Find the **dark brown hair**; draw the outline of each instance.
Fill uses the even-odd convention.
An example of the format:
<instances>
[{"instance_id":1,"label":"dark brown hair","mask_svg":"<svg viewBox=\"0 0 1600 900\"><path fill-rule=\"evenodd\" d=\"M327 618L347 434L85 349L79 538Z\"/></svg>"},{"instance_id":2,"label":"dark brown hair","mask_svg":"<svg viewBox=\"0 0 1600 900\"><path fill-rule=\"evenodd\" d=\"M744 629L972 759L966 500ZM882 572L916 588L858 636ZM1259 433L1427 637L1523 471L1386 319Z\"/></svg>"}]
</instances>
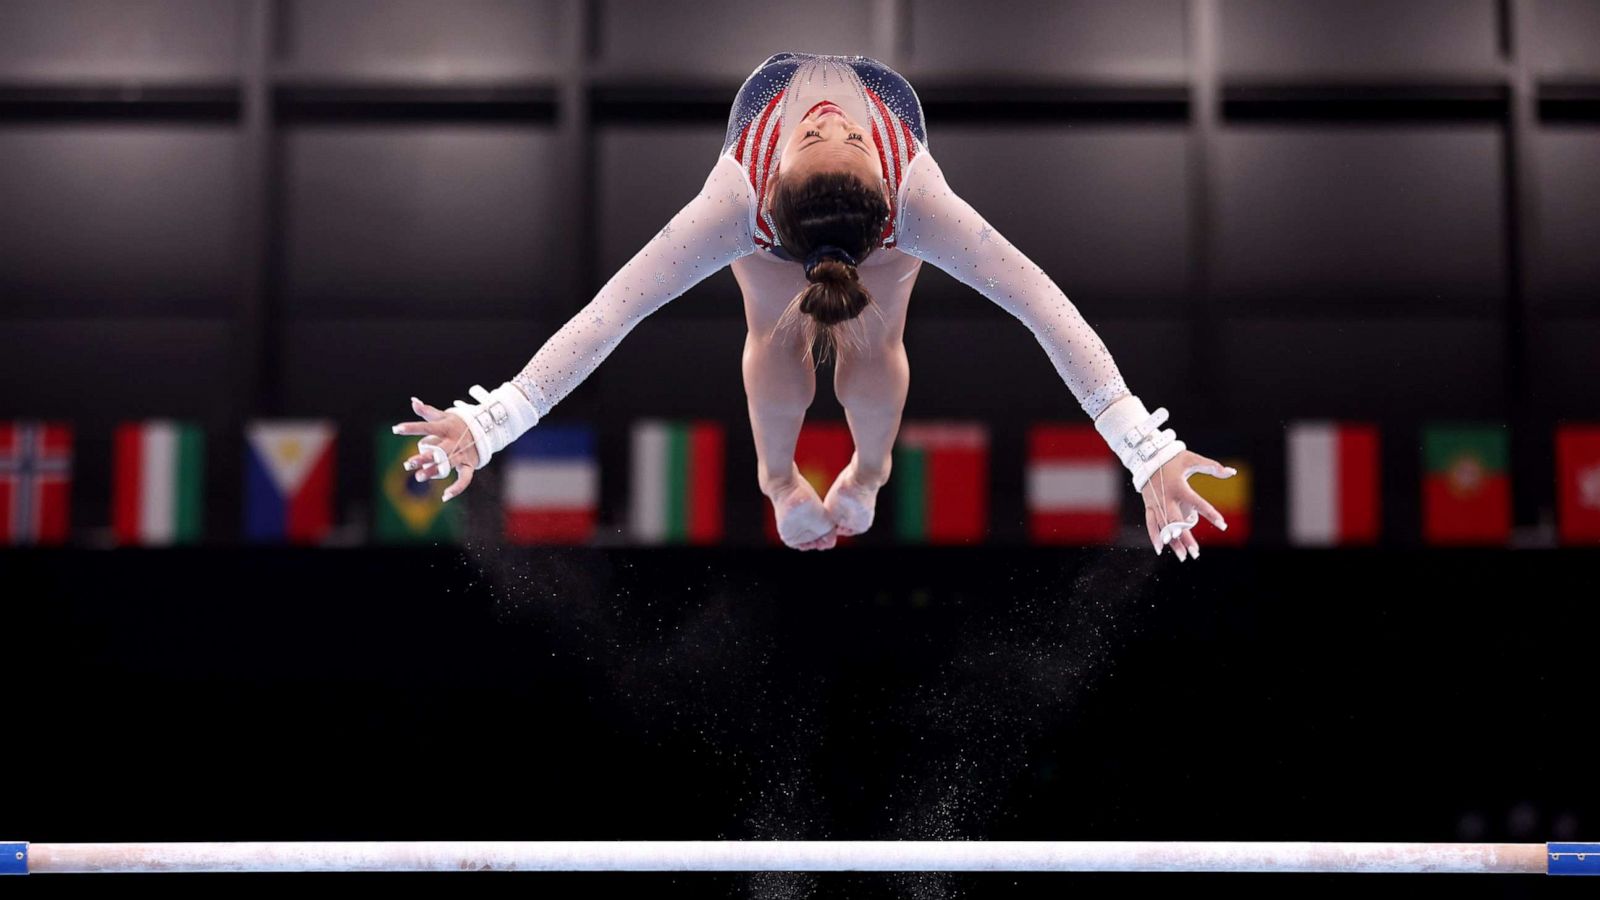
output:
<instances>
[{"instance_id":1,"label":"dark brown hair","mask_svg":"<svg viewBox=\"0 0 1600 900\"><path fill-rule=\"evenodd\" d=\"M789 255L803 264L815 250L832 246L850 255L858 263L865 260L878 245L890 211L882 192L847 172L821 172L802 178L779 178L773 190L770 210L780 244ZM784 317L788 319L795 310L809 316L806 345L821 349L816 358L819 364L838 348L833 327L860 315L872 298L861 283L855 265L835 253L817 259L808 274L809 286L796 295Z\"/></svg>"}]
</instances>

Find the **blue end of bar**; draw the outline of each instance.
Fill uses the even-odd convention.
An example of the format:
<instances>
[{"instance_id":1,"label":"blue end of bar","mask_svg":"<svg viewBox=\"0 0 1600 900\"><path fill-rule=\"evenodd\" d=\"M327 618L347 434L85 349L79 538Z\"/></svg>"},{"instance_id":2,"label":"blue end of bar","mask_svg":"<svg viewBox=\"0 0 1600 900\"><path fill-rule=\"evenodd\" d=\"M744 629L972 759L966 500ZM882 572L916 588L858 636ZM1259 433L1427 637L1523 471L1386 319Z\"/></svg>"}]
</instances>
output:
<instances>
[{"instance_id":1,"label":"blue end of bar","mask_svg":"<svg viewBox=\"0 0 1600 900\"><path fill-rule=\"evenodd\" d=\"M1600 875L1600 843L1553 843L1547 843L1549 875Z\"/></svg>"},{"instance_id":2,"label":"blue end of bar","mask_svg":"<svg viewBox=\"0 0 1600 900\"><path fill-rule=\"evenodd\" d=\"M28 875L28 842L0 842L0 875Z\"/></svg>"}]
</instances>

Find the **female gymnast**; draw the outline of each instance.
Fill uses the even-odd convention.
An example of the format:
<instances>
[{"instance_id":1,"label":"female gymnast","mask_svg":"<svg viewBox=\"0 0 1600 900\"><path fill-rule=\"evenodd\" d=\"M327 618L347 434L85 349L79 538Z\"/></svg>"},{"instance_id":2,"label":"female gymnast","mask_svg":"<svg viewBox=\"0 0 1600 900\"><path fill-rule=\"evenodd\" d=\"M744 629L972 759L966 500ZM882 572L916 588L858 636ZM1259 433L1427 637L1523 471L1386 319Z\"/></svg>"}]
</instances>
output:
<instances>
[{"instance_id":1,"label":"female gymnast","mask_svg":"<svg viewBox=\"0 0 1600 900\"><path fill-rule=\"evenodd\" d=\"M1147 530L1156 554L1169 542L1180 560L1199 553L1192 529L1201 514L1225 530L1225 519L1186 482L1195 471L1229 478L1235 471L1187 449L1169 427L1165 407L1150 413L1128 389L1105 345L1055 283L949 187L928 145L920 101L907 80L871 57L783 52L771 56L749 75L735 98L720 154L701 190L552 337L517 375L492 392L473 385L472 401L443 411L412 397L412 409L422 419L394 426L395 433L422 435L418 452L403 464L419 481L459 472L443 499L460 494L492 456L549 414L646 316L724 266L730 266L742 292L748 328L742 366L762 493L771 501L783 543L802 550L831 548L839 535L859 534L871 527L878 490L887 482L910 373L902 339L911 290L923 262L931 262L1018 318L1034 333L1074 397L1127 469L1144 500ZM854 442L853 457L822 498L801 475L793 456L802 421L815 393L815 365L832 354L835 358L834 387Z\"/></svg>"}]
</instances>

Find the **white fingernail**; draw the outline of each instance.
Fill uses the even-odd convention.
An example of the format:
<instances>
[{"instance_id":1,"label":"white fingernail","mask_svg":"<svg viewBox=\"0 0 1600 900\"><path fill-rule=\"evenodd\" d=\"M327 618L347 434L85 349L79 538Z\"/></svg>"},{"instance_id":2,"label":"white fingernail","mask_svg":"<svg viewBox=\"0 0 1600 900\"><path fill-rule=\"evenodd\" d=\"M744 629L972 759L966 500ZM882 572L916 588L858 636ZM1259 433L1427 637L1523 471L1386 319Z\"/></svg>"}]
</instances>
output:
<instances>
[{"instance_id":1,"label":"white fingernail","mask_svg":"<svg viewBox=\"0 0 1600 900\"><path fill-rule=\"evenodd\" d=\"M417 465L412 461L407 460L403 465L403 467L406 471L410 471Z\"/></svg>"},{"instance_id":2,"label":"white fingernail","mask_svg":"<svg viewBox=\"0 0 1600 900\"><path fill-rule=\"evenodd\" d=\"M394 425L392 428L392 432L395 434L402 434L402 425Z\"/></svg>"},{"instance_id":3,"label":"white fingernail","mask_svg":"<svg viewBox=\"0 0 1600 900\"><path fill-rule=\"evenodd\" d=\"M455 495L447 492L442 497L442 502L448 502Z\"/></svg>"},{"instance_id":4,"label":"white fingernail","mask_svg":"<svg viewBox=\"0 0 1600 900\"><path fill-rule=\"evenodd\" d=\"M425 480L424 473L420 470L415 473L415 481L421 482Z\"/></svg>"},{"instance_id":5,"label":"white fingernail","mask_svg":"<svg viewBox=\"0 0 1600 900\"><path fill-rule=\"evenodd\" d=\"M1220 530L1226 531L1228 527L1226 522L1224 521L1219 526Z\"/></svg>"}]
</instances>

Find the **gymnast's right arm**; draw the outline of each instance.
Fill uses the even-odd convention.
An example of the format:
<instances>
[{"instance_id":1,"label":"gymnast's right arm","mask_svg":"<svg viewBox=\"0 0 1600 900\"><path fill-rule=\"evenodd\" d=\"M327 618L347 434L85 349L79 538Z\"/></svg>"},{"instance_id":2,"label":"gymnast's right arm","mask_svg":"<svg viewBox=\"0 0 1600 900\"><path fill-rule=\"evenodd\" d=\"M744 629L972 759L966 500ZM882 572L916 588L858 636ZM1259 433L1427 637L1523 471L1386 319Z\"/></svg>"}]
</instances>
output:
<instances>
[{"instance_id":1,"label":"gymnast's right arm","mask_svg":"<svg viewBox=\"0 0 1600 900\"><path fill-rule=\"evenodd\" d=\"M423 477L444 478L452 465L481 468L498 452L548 415L552 407L584 381L641 320L704 279L739 258L757 251L753 239L754 196L743 168L729 155L720 156L699 193L609 279L593 299L548 339L520 372L491 392L475 384L469 392L477 403L457 401L454 408L442 412L413 399L413 409L426 420L396 425L395 433L433 435L422 440L416 467ZM459 481L446 492L450 497L465 485ZM447 416L458 417L466 426L467 433Z\"/></svg>"}]
</instances>

